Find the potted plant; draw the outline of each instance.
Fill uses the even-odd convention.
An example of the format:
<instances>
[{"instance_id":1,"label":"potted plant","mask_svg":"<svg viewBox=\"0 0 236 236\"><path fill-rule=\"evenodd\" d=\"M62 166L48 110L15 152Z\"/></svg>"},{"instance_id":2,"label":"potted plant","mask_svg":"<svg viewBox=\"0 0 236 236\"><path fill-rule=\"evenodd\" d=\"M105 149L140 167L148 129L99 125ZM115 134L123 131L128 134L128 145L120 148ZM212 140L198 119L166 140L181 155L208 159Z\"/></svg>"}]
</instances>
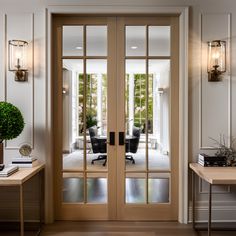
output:
<instances>
[{"instance_id":1,"label":"potted plant","mask_svg":"<svg viewBox=\"0 0 236 236\"><path fill-rule=\"evenodd\" d=\"M0 102L0 164L3 163L3 141L6 140L10 140L15 138L20 135L23 130L24 126L24 120L22 115L19 109L10 103L6 102Z\"/></svg>"},{"instance_id":2,"label":"potted plant","mask_svg":"<svg viewBox=\"0 0 236 236\"><path fill-rule=\"evenodd\" d=\"M87 129L95 125L97 125L97 121L96 117L92 114L88 113L86 116L86 127Z\"/></svg>"},{"instance_id":3,"label":"potted plant","mask_svg":"<svg viewBox=\"0 0 236 236\"><path fill-rule=\"evenodd\" d=\"M234 143L236 140L235 138L232 138L231 142L229 146L227 146L225 139L225 137L220 135L220 141L217 140L213 138L209 138L214 141L217 146L216 145L217 151L215 154L215 156L225 156L227 160L227 165L230 166L236 166L236 151L234 147Z\"/></svg>"}]
</instances>

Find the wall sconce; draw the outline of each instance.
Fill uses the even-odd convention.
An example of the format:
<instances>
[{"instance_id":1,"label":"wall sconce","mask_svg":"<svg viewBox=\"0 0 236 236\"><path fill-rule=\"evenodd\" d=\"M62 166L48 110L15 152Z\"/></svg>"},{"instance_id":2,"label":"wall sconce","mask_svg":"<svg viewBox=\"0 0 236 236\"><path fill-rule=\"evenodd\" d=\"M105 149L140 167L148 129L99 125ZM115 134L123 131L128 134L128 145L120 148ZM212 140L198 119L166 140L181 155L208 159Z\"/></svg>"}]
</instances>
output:
<instances>
[{"instance_id":1,"label":"wall sconce","mask_svg":"<svg viewBox=\"0 0 236 236\"><path fill-rule=\"evenodd\" d=\"M28 77L27 58L27 52L28 42L21 40L9 40L8 56L9 61L8 63L9 71L11 71L15 72L15 81L21 81L19 82L26 81L27 81Z\"/></svg>"},{"instance_id":2,"label":"wall sconce","mask_svg":"<svg viewBox=\"0 0 236 236\"><path fill-rule=\"evenodd\" d=\"M62 90L62 94L65 95L68 93L68 89L65 87L63 87Z\"/></svg>"},{"instance_id":3,"label":"wall sconce","mask_svg":"<svg viewBox=\"0 0 236 236\"><path fill-rule=\"evenodd\" d=\"M164 88L159 87L157 93L158 91L159 95L162 95L164 92Z\"/></svg>"},{"instance_id":4,"label":"wall sconce","mask_svg":"<svg viewBox=\"0 0 236 236\"><path fill-rule=\"evenodd\" d=\"M215 41L208 42L208 65L207 69L208 73L208 81L211 82L215 82L223 80L221 74L225 72L226 72L226 43L225 41L217 40L213 40Z\"/></svg>"}]
</instances>

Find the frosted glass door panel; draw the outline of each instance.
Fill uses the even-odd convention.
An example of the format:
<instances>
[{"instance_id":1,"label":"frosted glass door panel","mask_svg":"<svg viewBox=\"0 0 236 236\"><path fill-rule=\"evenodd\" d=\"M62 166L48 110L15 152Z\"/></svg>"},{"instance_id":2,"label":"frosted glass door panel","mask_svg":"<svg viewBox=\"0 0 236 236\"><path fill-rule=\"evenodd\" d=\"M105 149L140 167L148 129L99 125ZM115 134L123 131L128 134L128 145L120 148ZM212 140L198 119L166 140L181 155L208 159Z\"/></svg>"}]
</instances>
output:
<instances>
[{"instance_id":1,"label":"frosted glass door panel","mask_svg":"<svg viewBox=\"0 0 236 236\"><path fill-rule=\"evenodd\" d=\"M87 26L86 29L87 36L86 38L87 50L86 55L89 56L107 56L107 26Z\"/></svg>"},{"instance_id":2,"label":"frosted glass door panel","mask_svg":"<svg viewBox=\"0 0 236 236\"><path fill-rule=\"evenodd\" d=\"M150 26L148 27L149 33L149 56L170 56L170 26Z\"/></svg>"},{"instance_id":3,"label":"frosted glass door panel","mask_svg":"<svg viewBox=\"0 0 236 236\"><path fill-rule=\"evenodd\" d=\"M82 56L83 54L83 26L63 26L63 56Z\"/></svg>"},{"instance_id":4,"label":"frosted glass door panel","mask_svg":"<svg viewBox=\"0 0 236 236\"><path fill-rule=\"evenodd\" d=\"M87 195L88 197L87 202L90 203L107 203L107 178L103 178L89 177L87 179Z\"/></svg>"},{"instance_id":5,"label":"frosted glass door panel","mask_svg":"<svg viewBox=\"0 0 236 236\"><path fill-rule=\"evenodd\" d=\"M155 173L149 175L148 184L148 195L149 197L148 202L151 203L169 203L170 201L170 190L169 192L170 186L170 182L169 177L171 176L167 173Z\"/></svg>"},{"instance_id":6,"label":"frosted glass door panel","mask_svg":"<svg viewBox=\"0 0 236 236\"><path fill-rule=\"evenodd\" d=\"M83 178L75 177L64 177L63 180L63 202L66 203L80 203L84 202L84 180ZM73 172L69 175L73 176Z\"/></svg>"},{"instance_id":7,"label":"frosted glass door panel","mask_svg":"<svg viewBox=\"0 0 236 236\"><path fill-rule=\"evenodd\" d=\"M145 44L146 36L146 27L144 26L126 26L125 30L126 44L126 56L145 56L146 54L146 42Z\"/></svg>"},{"instance_id":8,"label":"frosted glass door panel","mask_svg":"<svg viewBox=\"0 0 236 236\"><path fill-rule=\"evenodd\" d=\"M142 204L146 203L146 183L145 176L144 174L140 174L136 173L138 174L127 174L126 179L126 198L125 202L128 203L135 203Z\"/></svg>"}]
</instances>

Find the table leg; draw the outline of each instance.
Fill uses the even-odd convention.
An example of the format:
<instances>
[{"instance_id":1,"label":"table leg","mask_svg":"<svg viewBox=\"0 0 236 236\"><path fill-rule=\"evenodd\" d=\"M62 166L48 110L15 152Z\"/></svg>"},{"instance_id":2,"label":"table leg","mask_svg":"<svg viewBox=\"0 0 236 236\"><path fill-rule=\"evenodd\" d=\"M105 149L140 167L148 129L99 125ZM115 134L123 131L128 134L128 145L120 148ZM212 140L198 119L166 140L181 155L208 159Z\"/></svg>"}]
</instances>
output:
<instances>
[{"instance_id":1,"label":"table leg","mask_svg":"<svg viewBox=\"0 0 236 236\"><path fill-rule=\"evenodd\" d=\"M209 183L209 205L208 220L208 236L211 236L211 221L212 207L212 184Z\"/></svg>"},{"instance_id":2,"label":"table leg","mask_svg":"<svg viewBox=\"0 0 236 236\"><path fill-rule=\"evenodd\" d=\"M39 206L40 212L40 220L39 218L40 222L39 231L37 235L40 235L41 229L44 219L44 169L39 172L39 182L40 198Z\"/></svg>"},{"instance_id":3,"label":"table leg","mask_svg":"<svg viewBox=\"0 0 236 236\"><path fill-rule=\"evenodd\" d=\"M194 230L196 229L195 226L195 174L193 170L192 173L192 225Z\"/></svg>"},{"instance_id":4,"label":"table leg","mask_svg":"<svg viewBox=\"0 0 236 236\"><path fill-rule=\"evenodd\" d=\"M24 204L23 189L23 185L24 184L20 185L20 235L23 236L24 236Z\"/></svg>"}]
</instances>

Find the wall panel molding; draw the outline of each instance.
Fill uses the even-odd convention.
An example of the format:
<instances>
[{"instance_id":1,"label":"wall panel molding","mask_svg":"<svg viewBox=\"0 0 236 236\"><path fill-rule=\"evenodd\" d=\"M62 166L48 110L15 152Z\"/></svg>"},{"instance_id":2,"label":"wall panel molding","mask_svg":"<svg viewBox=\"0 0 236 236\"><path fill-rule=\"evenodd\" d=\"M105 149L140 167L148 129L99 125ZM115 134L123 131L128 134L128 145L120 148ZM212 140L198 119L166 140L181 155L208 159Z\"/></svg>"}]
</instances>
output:
<instances>
[{"instance_id":1,"label":"wall panel molding","mask_svg":"<svg viewBox=\"0 0 236 236\"><path fill-rule=\"evenodd\" d=\"M0 17L0 61L4 62L5 60L5 35L6 37L5 30L5 14L1 14ZM0 63L0 101L4 101L5 95L5 79L4 81L5 75L5 65L4 63Z\"/></svg>"},{"instance_id":2,"label":"wall panel molding","mask_svg":"<svg viewBox=\"0 0 236 236\"><path fill-rule=\"evenodd\" d=\"M5 51L8 47L8 41L12 39L21 39L25 40L29 42L28 59L28 82L16 82L14 79L14 73L8 71L8 52L6 51L4 59L5 65L5 74L4 78L5 84L5 89L4 93L5 101L12 103L18 107L21 111L23 115L25 122L25 126L23 131L20 136L14 139L5 142L5 150L18 150L21 144L28 143L34 148L34 13L23 13L21 14L6 14L5 17L5 44Z\"/></svg>"},{"instance_id":3,"label":"wall panel molding","mask_svg":"<svg viewBox=\"0 0 236 236\"><path fill-rule=\"evenodd\" d=\"M231 205L224 206L224 202L219 202L219 205L215 206L212 206L212 222L236 222L236 202L231 202ZM197 223L208 222L208 207L206 203L203 207L203 205L199 205L195 207L195 210L197 214L196 221ZM191 205L189 208L189 218L188 222L191 223L192 221L192 202Z\"/></svg>"},{"instance_id":4,"label":"wall panel molding","mask_svg":"<svg viewBox=\"0 0 236 236\"><path fill-rule=\"evenodd\" d=\"M200 149L216 149L216 145L210 138L210 137L220 141L220 136L225 136L226 144L229 145L231 140L231 103L231 67L230 63L231 33L231 14L224 13L208 14L203 13L200 18L201 36L201 52L202 56L200 88L199 94L200 98L199 121L199 139ZM225 40L227 43L226 51L227 55L226 64L227 70L221 82L208 82L207 73L207 41L215 40L216 39Z\"/></svg>"}]
</instances>

